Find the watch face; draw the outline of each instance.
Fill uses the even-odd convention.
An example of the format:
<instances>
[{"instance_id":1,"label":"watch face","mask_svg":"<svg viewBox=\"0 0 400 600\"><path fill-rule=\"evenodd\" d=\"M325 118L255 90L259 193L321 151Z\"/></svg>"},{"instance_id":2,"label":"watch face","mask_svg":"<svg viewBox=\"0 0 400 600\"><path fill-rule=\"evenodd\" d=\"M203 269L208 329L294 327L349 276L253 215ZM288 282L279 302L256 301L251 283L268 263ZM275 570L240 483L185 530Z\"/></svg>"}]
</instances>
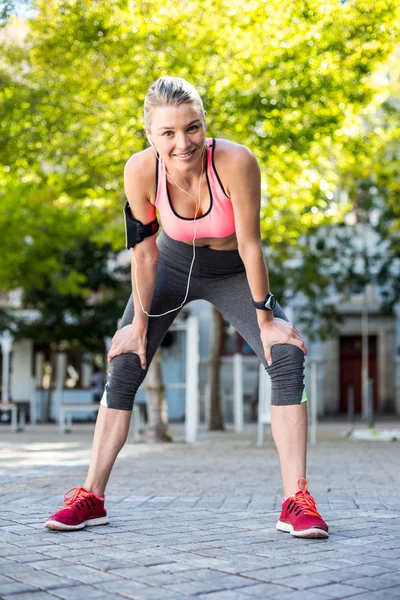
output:
<instances>
[{"instance_id":1,"label":"watch face","mask_svg":"<svg viewBox=\"0 0 400 600\"><path fill-rule=\"evenodd\" d=\"M271 310L275 307L276 303L276 299L271 293L264 305L266 309Z\"/></svg>"}]
</instances>

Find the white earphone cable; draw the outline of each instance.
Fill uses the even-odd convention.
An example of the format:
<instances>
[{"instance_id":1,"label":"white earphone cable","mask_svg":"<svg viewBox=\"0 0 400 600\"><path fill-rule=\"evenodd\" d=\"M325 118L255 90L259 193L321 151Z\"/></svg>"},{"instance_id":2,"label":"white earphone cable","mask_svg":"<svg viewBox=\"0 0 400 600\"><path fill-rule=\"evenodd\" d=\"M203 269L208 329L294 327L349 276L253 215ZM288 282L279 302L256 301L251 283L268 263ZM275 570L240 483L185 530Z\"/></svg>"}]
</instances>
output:
<instances>
[{"instance_id":1,"label":"white earphone cable","mask_svg":"<svg viewBox=\"0 0 400 600\"><path fill-rule=\"evenodd\" d=\"M196 250L195 242L197 229L196 222L197 215L200 208L201 190L201 184L204 167L204 161L202 161L202 167L199 181L198 196L198 202L193 195L181 188L172 177L168 174L155 149L152 143L150 142L153 149L156 155L156 159L160 162L161 167L167 177L169 177L180 190L190 196L195 202L196 207L193 221L194 227L194 234L192 243L193 245L193 255L189 272L185 296L180 306L160 314L150 314L144 309L138 285L137 272L137 262L134 253L134 247L132 250L132 255L134 260L135 266L134 272L137 296L143 313L152 318L161 317L181 309L184 305L188 296L192 271L195 259L195 248ZM205 144L198 160L203 157L204 151L207 147L207 141Z\"/></svg>"}]
</instances>

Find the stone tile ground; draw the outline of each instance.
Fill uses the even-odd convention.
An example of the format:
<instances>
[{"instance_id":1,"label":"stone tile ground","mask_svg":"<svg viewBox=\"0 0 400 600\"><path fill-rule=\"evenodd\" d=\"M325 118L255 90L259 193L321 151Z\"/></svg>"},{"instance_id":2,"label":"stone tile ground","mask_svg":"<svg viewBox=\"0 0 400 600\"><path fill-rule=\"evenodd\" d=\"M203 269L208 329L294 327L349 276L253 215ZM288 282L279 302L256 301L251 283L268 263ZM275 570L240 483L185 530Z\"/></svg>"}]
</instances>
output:
<instances>
[{"instance_id":1,"label":"stone tile ground","mask_svg":"<svg viewBox=\"0 0 400 600\"><path fill-rule=\"evenodd\" d=\"M363 600L400 598L400 443L356 442L344 438L345 425L328 424L320 426L317 447L310 448L308 472L311 490L318 502L318 508L329 523L331 535L328 540L300 540L279 532L275 528L282 493L276 451L268 435L264 449L255 447L255 428L249 425L244 434L201 432L199 443L192 446L182 444L183 426L172 426L175 443L167 445L126 444L114 469L107 492L107 505L111 525L71 533L49 532L42 527L46 517L62 505L62 496L69 488L84 484L93 426L78 425L72 434L59 437L54 427L38 426L16 435L0 429L0 598L8 600L36 600L56 598L68 600L127 598L142 600L177 600L187 598L206 600L249 600L257 598L272 598L278 600L310 600L358 597Z\"/></svg>"}]
</instances>

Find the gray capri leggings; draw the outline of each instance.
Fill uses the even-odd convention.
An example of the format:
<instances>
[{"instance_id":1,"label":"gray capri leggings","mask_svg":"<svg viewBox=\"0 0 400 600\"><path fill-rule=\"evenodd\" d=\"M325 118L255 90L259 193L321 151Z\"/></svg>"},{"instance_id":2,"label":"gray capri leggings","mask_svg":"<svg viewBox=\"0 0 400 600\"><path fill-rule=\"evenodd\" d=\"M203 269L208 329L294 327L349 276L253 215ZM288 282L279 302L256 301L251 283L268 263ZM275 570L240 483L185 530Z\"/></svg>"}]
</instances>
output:
<instances>
[{"instance_id":1,"label":"gray capri leggings","mask_svg":"<svg viewBox=\"0 0 400 600\"><path fill-rule=\"evenodd\" d=\"M260 333L243 262L237 250L218 251L207 248L197 247L187 302L200 299L207 300L217 308L253 349L271 377L272 390L271 403L275 405L295 405L305 401L304 386L304 354L298 347L287 344L277 344L272 347L272 366L267 365L260 337ZM156 282L150 314L160 314L180 305L185 294L193 250L192 246L170 238L162 231L157 240L159 255ZM131 411L133 406L135 395L147 372L141 368L138 355L131 353L115 356L109 365L105 390L101 403L110 408ZM149 319L147 338L147 368L166 333L179 311L175 311L162 317ZM132 322L134 311L132 295L129 300L122 319L121 327ZM274 310L274 316L288 320L278 303Z\"/></svg>"}]
</instances>

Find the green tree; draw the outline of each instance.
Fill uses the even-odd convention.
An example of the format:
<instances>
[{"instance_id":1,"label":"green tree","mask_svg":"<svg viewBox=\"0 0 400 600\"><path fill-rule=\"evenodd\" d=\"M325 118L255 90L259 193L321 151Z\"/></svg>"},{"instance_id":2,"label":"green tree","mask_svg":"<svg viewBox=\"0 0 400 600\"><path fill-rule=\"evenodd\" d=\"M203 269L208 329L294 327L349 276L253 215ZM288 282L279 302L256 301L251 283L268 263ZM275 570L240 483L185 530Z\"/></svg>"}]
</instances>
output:
<instances>
[{"instance_id":1,"label":"green tree","mask_svg":"<svg viewBox=\"0 0 400 600\"><path fill-rule=\"evenodd\" d=\"M109 245L100 246L84 238L73 249L65 251L57 270L49 272L39 286L32 284L24 290L23 307L36 310L38 316L29 320L20 316L18 311L1 310L0 321L3 326L12 329L15 337L32 339L35 343L49 348L49 375L51 380L54 375L57 351L74 350L81 354L88 352L104 352L105 337L113 335L116 324L123 311L130 288L130 268L112 266L116 261L116 256ZM71 289L70 280L64 290L63 286L71 272L75 273L80 289ZM51 386L49 386L45 403L45 419L47 422L51 409Z\"/></svg>"},{"instance_id":2,"label":"green tree","mask_svg":"<svg viewBox=\"0 0 400 600\"><path fill-rule=\"evenodd\" d=\"M73 249L65 252L58 271L47 275L44 286L31 286L25 290L23 301L24 307L38 310L41 318L31 323L19 322L19 336L32 338L39 343L49 343L55 340L59 340L73 347L94 351L104 347L104 338L113 334L115 330L115 325L125 307L127 295L130 289L129 276L129 269L110 265L116 262L116 257L109 244L101 247L89 240L82 240ZM74 290L69 293L66 288L60 291L54 282L55 278L63 280L63 272L68 273L72 271L76 273L80 281L79 294Z\"/></svg>"},{"instance_id":3,"label":"green tree","mask_svg":"<svg viewBox=\"0 0 400 600\"><path fill-rule=\"evenodd\" d=\"M111 240L115 248L121 248L122 169L128 155L145 147L141 116L144 96L149 84L165 72L182 75L195 83L205 99L211 132L249 145L259 158L265 181L262 227L264 238L282 261L290 255L290 248L296 246L299 236L320 225L339 222L348 206L335 196L342 171L365 164L365 156L381 136L372 129L366 138L361 121L362 114L371 103L377 109L386 87L372 77L394 51L398 29L399 6L392 0L380 0L372 6L367 2L330 3L304 0L265 3L260 0L246 6L236 0L215 2L186 3L163 0L141 1L129 5L124 1L40 0L34 4L36 11L28 21L10 20L3 43L1 118L4 143L0 155L2 170L2 202L14 216L7 229L8 236L21 239L19 224L33 221L40 208L45 213L57 213L59 244L68 243L72 214L81 228L95 222L93 238L100 242ZM18 251L14 260L7 260L11 274L3 273L3 289L15 285L24 269L12 270L14 262L37 268L30 252ZM28 228L38 251L42 242L40 221ZM29 206L23 203L24 213L15 199L30 198Z\"/></svg>"}]
</instances>

